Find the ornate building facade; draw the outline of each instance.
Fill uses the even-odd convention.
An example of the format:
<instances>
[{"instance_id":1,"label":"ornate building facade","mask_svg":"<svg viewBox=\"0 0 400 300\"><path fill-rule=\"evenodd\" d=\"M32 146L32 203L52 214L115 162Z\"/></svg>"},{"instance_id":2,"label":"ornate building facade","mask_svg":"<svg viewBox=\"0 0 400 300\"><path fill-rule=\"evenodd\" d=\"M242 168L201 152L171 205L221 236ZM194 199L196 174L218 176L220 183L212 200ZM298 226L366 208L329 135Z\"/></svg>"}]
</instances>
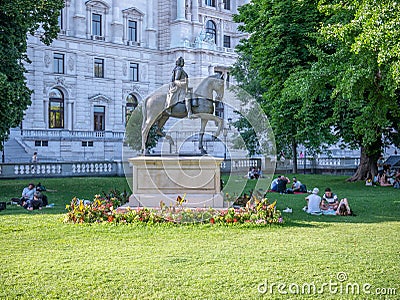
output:
<instances>
[{"instance_id":1,"label":"ornate building facade","mask_svg":"<svg viewBox=\"0 0 400 300\"><path fill-rule=\"evenodd\" d=\"M33 90L31 106L26 110L25 117L20 128L11 131L10 142L18 143L25 151L29 157L36 151L39 159L64 161L79 160L121 160L126 121L130 113L150 93L159 87L169 82L176 58L182 56L185 60L185 69L190 77L206 76L215 72L225 73L225 80L229 80L228 68L234 63L236 56L234 48L243 36L232 19L233 14L237 13L237 7L249 1L237 0L82 0L66 0L59 19L60 32L58 37L49 47L39 41L40 30L28 39L28 55L32 63L27 66L27 84ZM22 159L23 155L7 152L6 144L7 161Z\"/></svg>"}]
</instances>

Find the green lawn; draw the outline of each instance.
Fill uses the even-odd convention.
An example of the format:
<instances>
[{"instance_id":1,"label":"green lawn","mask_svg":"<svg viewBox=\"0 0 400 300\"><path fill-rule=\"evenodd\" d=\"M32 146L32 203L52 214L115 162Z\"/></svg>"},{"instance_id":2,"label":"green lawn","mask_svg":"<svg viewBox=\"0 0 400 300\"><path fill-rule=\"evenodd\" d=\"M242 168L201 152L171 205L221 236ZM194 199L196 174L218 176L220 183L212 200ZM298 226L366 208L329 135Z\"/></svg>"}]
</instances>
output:
<instances>
[{"instance_id":1,"label":"green lawn","mask_svg":"<svg viewBox=\"0 0 400 300\"><path fill-rule=\"evenodd\" d=\"M201 225L169 226L125 225L79 225L62 223L65 205L75 196L91 200L94 194L116 188L122 191L129 188L124 178L89 178L43 179L39 180L48 188L49 203L56 203L54 208L30 212L16 206L8 206L6 211L0 211L0 242L1 248L0 299L303 299L399 299L400 250L400 191L386 187L365 187L363 183L347 183L342 176L298 175L299 179L310 189L316 186L321 190L328 186L341 197L346 196L357 216L353 217L319 216L308 216L301 209L305 204L304 195L290 195L268 194L270 200L278 200L278 209L293 208L293 214L285 214L286 224L280 227L242 227ZM8 201L10 197L17 197L30 180L0 180L0 201ZM259 182L261 187L266 188L267 180ZM232 178L240 185L241 177ZM298 295L291 294L298 287ZM252 188L253 181L245 189ZM316 295L323 288L322 295ZM311 293L306 288L310 285Z\"/></svg>"}]
</instances>

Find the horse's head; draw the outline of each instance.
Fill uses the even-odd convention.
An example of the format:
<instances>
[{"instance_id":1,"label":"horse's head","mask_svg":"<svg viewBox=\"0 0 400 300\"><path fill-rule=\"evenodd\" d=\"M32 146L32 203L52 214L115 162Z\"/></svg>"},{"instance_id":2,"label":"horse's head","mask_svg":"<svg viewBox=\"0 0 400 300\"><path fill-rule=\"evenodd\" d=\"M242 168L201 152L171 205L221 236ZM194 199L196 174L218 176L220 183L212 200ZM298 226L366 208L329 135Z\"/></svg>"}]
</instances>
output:
<instances>
[{"instance_id":1,"label":"horse's head","mask_svg":"<svg viewBox=\"0 0 400 300\"><path fill-rule=\"evenodd\" d=\"M210 77L214 77L213 91L217 92L216 93L216 100L220 101L223 99L224 93L224 78L222 74L217 74L213 76Z\"/></svg>"},{"instance_id":2,"label":"horse's head","mask_svg":"<svg viewBox=\"0 0 400 300\"><path fill-rule=\"evenodd\" d=\"M216 94L216 99L214 99L220 101L223 99L224 93L224 84L223 75L217 74L209 76L203 79L197 88L195 92L196 95L209 99L213 99L214 91Z\"/></svg>"}]
</instances>

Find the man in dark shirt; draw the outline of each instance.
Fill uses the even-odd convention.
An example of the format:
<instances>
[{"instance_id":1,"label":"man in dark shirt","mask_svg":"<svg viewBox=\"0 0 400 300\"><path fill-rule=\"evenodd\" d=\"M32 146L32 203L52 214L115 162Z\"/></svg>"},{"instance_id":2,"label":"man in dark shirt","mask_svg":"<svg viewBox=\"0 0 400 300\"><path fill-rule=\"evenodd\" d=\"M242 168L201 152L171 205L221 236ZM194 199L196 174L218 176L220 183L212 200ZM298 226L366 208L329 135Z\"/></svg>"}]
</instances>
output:
<instances>
[{"instance_id":1,"label":"man in dark shirt","mask_svg":"<svg viewBox=\"0 0 400 300\"><path fill-rule=\"evenodd\" d=\"M281 193L285 193L287 192L286 185L291 182L290 181L287 177L283 176L281 176L279 180L278 178L277 191L277 192Z\"/></svg>"}]
</instances>

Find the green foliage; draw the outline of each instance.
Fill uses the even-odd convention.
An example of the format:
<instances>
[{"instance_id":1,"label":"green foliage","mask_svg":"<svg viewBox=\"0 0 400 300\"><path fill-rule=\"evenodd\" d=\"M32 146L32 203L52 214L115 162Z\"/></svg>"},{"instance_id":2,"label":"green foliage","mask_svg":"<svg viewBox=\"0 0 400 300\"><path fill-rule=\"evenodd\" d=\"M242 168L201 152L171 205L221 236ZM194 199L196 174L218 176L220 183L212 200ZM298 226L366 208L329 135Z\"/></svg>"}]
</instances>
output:
<instances>
[{"instance_id":1,"label":"green foliage","mask_svg":"<svg viewBox=\"0 0 400 300\"><path fill-rule=\"evenodd\" d=\"M395 1L357 0L285 1L256 0L240 8L235 20L244 24L240 28L251 35L249 39L241 42L237 50L242 56L238 61L239 67L234 68L235 75L249 90L258 89L251 94L263 94L262 106L268 115L275 134L278 148L295 151L297 143L301 142L309 149L318 150L323 143L328 145L339 140L353 147L361 147L367 161L360 162L360 171L355 179L364 179L367 174L376 172L374 162L382 149L382 135L388 143L399 144L400 118L400 26L400 5ZM258 85L252 81L252 77L262 83Z\"/></svg>"},{"instance_id":2,"label":"green foliage","mask_svg":"<svg viewBox=\"0 0 400 300\"><path fill-rule=\"evenodd\" d=\"M246 118L241 115L237 112L234 112L241 116L234 122L231 124L238 130L239 134L233 137L232 141L233 143L233 148L238 149L245 149L248 151L248 155L251 156L255 154L260 154L259 148L260 148L258 139L254 128Z\"/></svg>"},{"instance_id":3,"label":"green foliage","mask_svg":"<svg viewBox=\"0 0 400 300\"><path fill-rule=\"evenodd\" d=\"M400 63L400 29L397 25L400 21L400 5L394 1L382 1L367 0L363 1L350 1L344 4L334 1L321 1L320 9L330 17L326 23L321 27L320 47L323 51L319 52L319 60L313 67L314 75L317 69L323 70L325 74L324 78L329 78L328 82L332 87L333 123L346 142L355 142L366 150L367 155L377 155L381 150L381 139L383 134L393 141L394 136L387 131L388 128L393 128L398 131L400 122L400 98L398 93L400 89L400 77L397 71ZM312 75L311 86L315 86L314 82L319 83L320 79ZM335 45L331 51L325 51L326 45Z\"/></svg>"},{"instance_id":4,"label":"green foliage","mask_svg":"<svg viewBox=\"0 0 400 300\"><path fill-rule=\"evenodd\" d=\"M0 139L2 140L7 137L9 128L19 125L23 118L23 112L31 102L30 97L32 92L26 85L24 62L28 63L30 62L26 54L27 46L27 33L38 36L43 43L49 45L54 38L56 38L59 30L58 23L58 16L64 5L64 0L13 0L13 1L0 1L0 110L1 114L0 123Z\"/></svg>"},{"instance_id":5,"label":"green foliage","mask_svg":"<svg viewBox=\"0 0 400 300\"><path fill-rule=\"evenodd\" d=\"M311 0L305 1L274 1L256 0L239 8L239 14L234 17L234 21L243 23L239 29L250 34L249 39L241 41L237 48L240 57L233 69L233 74L241 86L257 98L268 117L274 132L278 150L284 150L290 156L295 154L297 143L308 141L308 147L318 149L321 142L331 138L329 127L319 126L319 122L315 122L315 114L318 114L318 119L324 119L328 112L320 107L305 107L303 98L289 94L285 89L287 82L292 74L297 74L308 68L316 59L315 55L310 51L310 47L316 43L315 36L319 22L323 21L323 15L317 10L316 1ZM316 130L321 134L315 135Z\"/></svg>"},{"instance_id":6,"label":"green foliage","mask_svg":"<svg viewBox=\"0 0 400 300\"><path fill-rule=\"evenodd\" d=\"M141 132L141 128L143 120L142 106L140 104L132 113L127 124L126 129L126 133L125 142L129 145L131 149L139 151L141 148L142 137ZM160 137L157 133L158 129L156 125L153 125L149 132L148 142L146 144L147 149L150 149L156 146L158 141Z\"/></svg>"}]
</instances>

